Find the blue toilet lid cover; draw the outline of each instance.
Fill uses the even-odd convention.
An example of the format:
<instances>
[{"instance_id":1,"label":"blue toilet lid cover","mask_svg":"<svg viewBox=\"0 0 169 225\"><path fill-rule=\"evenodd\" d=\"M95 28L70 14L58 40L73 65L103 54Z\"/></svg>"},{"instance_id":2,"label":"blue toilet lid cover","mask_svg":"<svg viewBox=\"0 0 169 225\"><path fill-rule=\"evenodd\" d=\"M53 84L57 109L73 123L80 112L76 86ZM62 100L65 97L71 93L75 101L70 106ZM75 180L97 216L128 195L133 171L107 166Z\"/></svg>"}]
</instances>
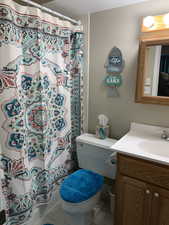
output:
<instances>
[{"instance_id":1,"label":"blue toilet lid cover","mask_svg":"<svg viewBox=\"0 0 169 225\"><path fill-rule=\"evenodd\" d=\"M66 178L61 185L60 190L60 194L63 200L73 203L79 203L87 200L93 196L99 191L100 191L103 185L104 181L104 180L103 176L100 175L89 170L81 169L73 173Z\"/></svg>"}]
</instances>

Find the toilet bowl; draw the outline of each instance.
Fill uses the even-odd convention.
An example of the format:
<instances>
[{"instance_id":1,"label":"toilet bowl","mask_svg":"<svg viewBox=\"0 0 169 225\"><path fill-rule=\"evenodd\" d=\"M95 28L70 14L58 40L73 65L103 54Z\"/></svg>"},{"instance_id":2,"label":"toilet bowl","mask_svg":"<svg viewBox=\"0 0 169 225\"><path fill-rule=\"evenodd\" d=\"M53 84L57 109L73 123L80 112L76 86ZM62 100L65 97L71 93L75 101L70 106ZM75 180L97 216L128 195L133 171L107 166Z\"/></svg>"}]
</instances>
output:
<instances>
[{"instance_id":1,"label":"toilet bowl","mask_svg":"<svg viewBox=\"0 0 169 225\"><path fill-rule=\"evenodd\" d=\"M117 140L108 138L104 140L100 140L93 135L89 134L83 134L76 139L77 143L77 155L79 166L83 170L79 170L69 176L65 180L62 184L60 188L61 203L63 211L64 211L65 225L91 225L93 221L93 210L96 206L100 196L104 181L103 176L110 178L115 179L116 167L115 162L111 165L107 162L110 156L113 152L110 148Z\"/></svg>"},{"instance_id":2,"label":"toilet bowl","mask_svg":"<svg viewBox=\"0 0 169 225\"><path fill-rule=\"evenodd\" d=\"M97 203L99 200L100 195L101 191L100 191L94 195L94 196L87 200L79 203L73 203L65 201L62 198L61 200L62 210L63 208L64 212L65 225L92 225L93 223L93 210L97 204Z\"/></svg>"},{"instance_id":3,"label":"toilet bowl","mask_svg":"<svg viewBox=\"0 0 169 225\"><path fill-rule=\"evenodd\" d=\"M61 185L60 190L60 194L61 198L62 208L64 212L65 221L65 225L91 225L92 221L92 210L96 205L99 199L101 189L102 189L104 183L104 179L103 176L89 170L81 169L80 169L70 175L65 179Z\"/></svg>"}]
</instances>

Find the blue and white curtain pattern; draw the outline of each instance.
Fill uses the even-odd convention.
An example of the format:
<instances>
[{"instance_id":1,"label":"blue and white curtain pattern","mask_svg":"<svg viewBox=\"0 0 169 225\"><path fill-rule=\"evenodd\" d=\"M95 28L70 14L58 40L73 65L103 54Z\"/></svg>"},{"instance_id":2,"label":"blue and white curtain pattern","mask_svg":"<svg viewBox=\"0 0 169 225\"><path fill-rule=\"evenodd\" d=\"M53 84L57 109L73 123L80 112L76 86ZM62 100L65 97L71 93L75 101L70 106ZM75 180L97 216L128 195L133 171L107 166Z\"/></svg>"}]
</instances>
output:
<instances>
[{"instance_id":1,"label":"blue and white curtain pattern","mask_svg":"<svg viewBox=\"0 0 169 225\"><path fill-rule=\"evenodd\" d=\"M68 173L72 163L72 152L75 146L75 137L80 134L82 127L81 94L82 66L83 52L82 54L83 35L81 27L73 25L67 21L63 21L34 8L21 6L10 0L0 0L0 203L1 209L5 209L7 217L7 225L14 225L24 224L31 215L32 209L36 204L47 202L50 198L52 192L55 188L56 183Z\"/></svg>"}]
</instances>

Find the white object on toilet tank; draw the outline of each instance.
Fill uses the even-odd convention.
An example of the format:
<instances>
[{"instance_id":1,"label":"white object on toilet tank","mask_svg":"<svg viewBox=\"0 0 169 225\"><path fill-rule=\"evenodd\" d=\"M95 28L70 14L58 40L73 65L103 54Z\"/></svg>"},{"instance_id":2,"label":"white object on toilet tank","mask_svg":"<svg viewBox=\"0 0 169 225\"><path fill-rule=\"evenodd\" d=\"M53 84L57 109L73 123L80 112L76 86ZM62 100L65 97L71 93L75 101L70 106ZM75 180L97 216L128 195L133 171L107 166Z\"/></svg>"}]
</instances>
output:
<instances>
[{"instance_id":1,"label":"white object on toilet tank","mask_svg":"<svg viewBox=\"0 0 169 225\"><path fill-rule=\"evenodd\" d=\"M91 134L84 134L76 138L77 146L77 154L79 166L80 168L87 169L100 174L106 177L113 179L115 179L116 169L116 164L111 164L109 163L110 155L112 155L113 151L111 148L117 141L118 140L107 138L103 140L97 138L95 135Z\"/></svg>"},{"instance_id":2,"label":"white object on toilet tank","mask_svg":"<svg viewBox=\"0 0 169 225\"><path fill-rule=\"evenodd\" d=\"M109 121L108 117L103 114L101 114L98 116L99 124L100 125L104 127L108 125L108 121Z\"/></svg>"}]
</instances>

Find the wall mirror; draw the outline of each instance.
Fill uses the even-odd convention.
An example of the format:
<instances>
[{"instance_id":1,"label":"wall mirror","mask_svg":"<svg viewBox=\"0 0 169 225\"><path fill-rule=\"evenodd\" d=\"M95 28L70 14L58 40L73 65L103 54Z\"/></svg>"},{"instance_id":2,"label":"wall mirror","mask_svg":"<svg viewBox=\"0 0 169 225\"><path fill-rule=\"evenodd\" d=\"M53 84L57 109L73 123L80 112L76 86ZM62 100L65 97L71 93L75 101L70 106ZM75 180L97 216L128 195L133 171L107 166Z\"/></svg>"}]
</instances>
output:
<instances>
[{"instance_id":1,"label":"wall mirror","mask_svg":"<svg viewBox=\"0 0 169 225\"><path fill-rule=\"evenodd\" d=\"M136 91L136 102L145 103L160 104L169 105L169 39L167 39L162 40L144 40L140 41L139 57L138 64L137 90Z\"/></svg>"}]
</instances>

